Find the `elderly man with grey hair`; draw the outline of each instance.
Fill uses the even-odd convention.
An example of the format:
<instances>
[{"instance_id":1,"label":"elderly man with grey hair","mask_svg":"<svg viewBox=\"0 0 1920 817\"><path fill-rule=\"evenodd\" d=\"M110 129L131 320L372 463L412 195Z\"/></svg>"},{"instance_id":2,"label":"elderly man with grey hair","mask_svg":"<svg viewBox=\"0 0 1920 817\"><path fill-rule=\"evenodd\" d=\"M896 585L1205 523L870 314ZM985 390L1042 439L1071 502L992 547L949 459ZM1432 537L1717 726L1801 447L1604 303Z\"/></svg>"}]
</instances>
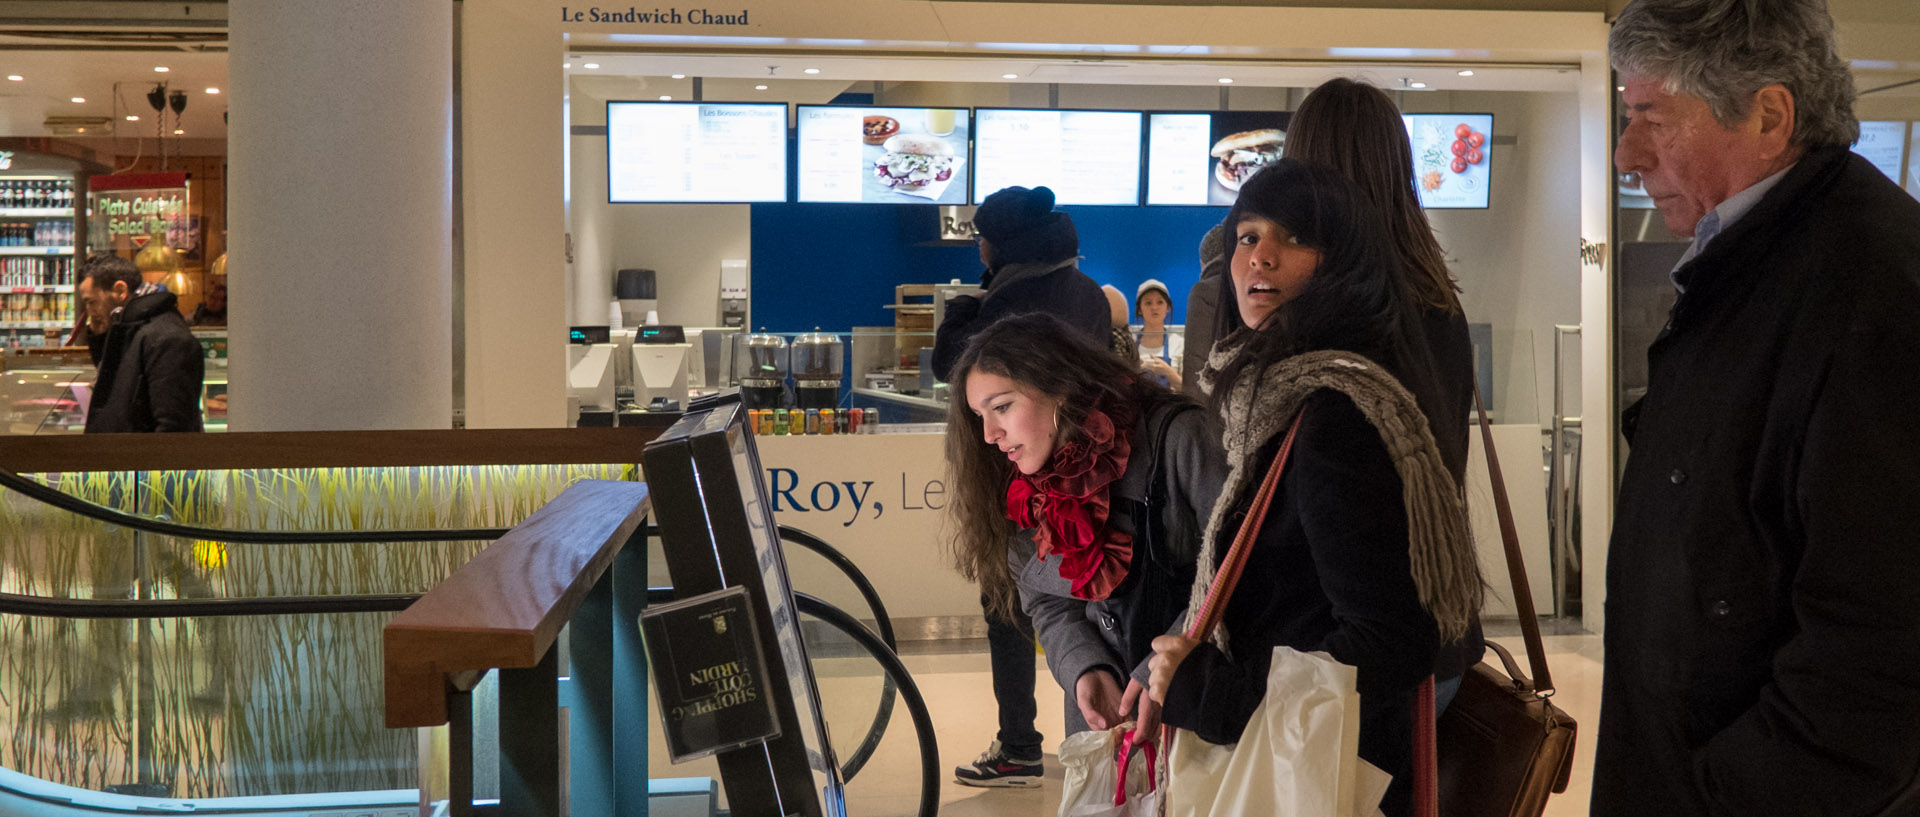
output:
<instances>
[{"instance_id":1,"label":"elderly man with grey hair","mask_svg":"<svg viewBox=\"0 0 1920 817\"><path fill-rule=\"evenodd\" d=\"M1693 240L1671 277L1680 295L1649 354L1650 389L1621 419L1632 448L1621 483L1607 573L1605 672L1591 811L1597 817L1704 815L1920 815L1920 432L1920 205L1847 147L1857 138L1853 85L1823 0L1636 0L1620 14L1609 43L1630 119L1616 150L1617 169L1639 174L1670 229Z\"/></svg>"}]
</instances>

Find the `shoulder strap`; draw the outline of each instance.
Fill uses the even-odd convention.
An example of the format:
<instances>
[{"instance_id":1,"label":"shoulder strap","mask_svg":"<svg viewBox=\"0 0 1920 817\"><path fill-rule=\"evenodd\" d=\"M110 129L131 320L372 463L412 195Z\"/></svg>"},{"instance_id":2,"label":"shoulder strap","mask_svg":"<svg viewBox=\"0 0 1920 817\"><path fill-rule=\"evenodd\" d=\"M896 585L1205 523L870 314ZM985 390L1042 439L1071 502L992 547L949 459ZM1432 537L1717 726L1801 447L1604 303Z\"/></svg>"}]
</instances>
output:
<instances>
[{"instance_id":1,"label":"shoulder strap","mask_svg":"<svg viewBox=\"0 0 1920 817\"><path fill-rule=\"evenodd\" d=\"M1266 515L1273 495L1287 462L1304 414L1304 408L1293 419L1279 451L1261 483L1241 526L1214 577L1205 599L1186 630L1185 637L1203 641L1219 622L1236 585L1255 538Z\"/></svg>"},{"instance_id":2,"label":"shoulder strap","mask_svg":"<svg viewBox=\"0 0 1920 817\"><path fill-rule=\"evenodd\" d=\"M1533 674L1533 690L1543 695L1550 695L1553 689L1535 609L1525 569L1523 555L1518 543L1517 530L1491 434L1490 422L1486 413L1476 378L1474 382L1474 398L1486 456L1494 501L1516 608Z\"/></svg>"}]
</instances>

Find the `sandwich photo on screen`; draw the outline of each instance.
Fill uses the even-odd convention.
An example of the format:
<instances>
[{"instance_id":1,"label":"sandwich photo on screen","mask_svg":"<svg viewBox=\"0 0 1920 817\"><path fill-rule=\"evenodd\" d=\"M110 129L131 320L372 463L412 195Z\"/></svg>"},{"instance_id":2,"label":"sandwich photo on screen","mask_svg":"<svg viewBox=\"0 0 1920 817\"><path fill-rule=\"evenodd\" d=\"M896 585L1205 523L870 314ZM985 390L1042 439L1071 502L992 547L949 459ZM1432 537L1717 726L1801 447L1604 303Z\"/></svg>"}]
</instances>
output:
<instances>
[{"instance_id":1,"label":"sandwich photo on screen","mask_svg":"<svg viewBox=\"0 0 1920 817\"><path fill-rule=\"evenodd\" d=\"M1207 204L1230 205L1236 200L1240 187L1256 172L1281 158L1284 152L1286 129L1291 114L1287 112L1224 111L1212 113L1211 134L1214 141L1209 151L1212 173Z\"/></svg>"},{"instance_id":2,"label":"sandwich photo on screen","mask_svg":"<svg viewBox=\"0 0 1920 817\"><path fill-rule=\"evenodd\" d=\"M963 169L971 128L968 109L949 108L888 108L802 105L797 107L797 200L801 202L855 202L891 204L965 204L968 190Z\"/></svg>"}]
</instances>

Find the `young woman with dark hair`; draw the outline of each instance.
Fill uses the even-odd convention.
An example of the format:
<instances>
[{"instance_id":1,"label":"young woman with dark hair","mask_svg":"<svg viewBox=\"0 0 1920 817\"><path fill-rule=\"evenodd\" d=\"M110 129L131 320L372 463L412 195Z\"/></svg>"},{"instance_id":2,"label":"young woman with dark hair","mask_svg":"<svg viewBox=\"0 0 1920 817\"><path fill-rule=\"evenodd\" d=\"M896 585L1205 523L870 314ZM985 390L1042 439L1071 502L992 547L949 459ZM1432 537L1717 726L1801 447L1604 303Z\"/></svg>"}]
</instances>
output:
<instances>
[{"instance_id":1,"label":"young woman with dark hair","mask_svg":"<svg viewBox=\"0 0 1920 817\"><path fill-rule=\"evenodd\" d=\"M1169 635L1156 640L1150 668L1150 694L1164 703L1163 720L1219 743L1237 740L1264 694L1273 647L1324 652L1357 669L1361 706L1360 755L1396 778L1382 807L1388 815L1406 814L1410 805L1413 698L1443 642L1461 637L1480 606L1481 586L1460 497L1421 411L1419 395L1433 392L1416 306L1409 304L1400 269L1382 247L1380 222L1358 190L1337 171L1289 158L1263 169L1244 185L1227 221L1236 248L1219 302L1238 325L1217 342L1206 372L1230 470L1206 529L1190 604L1197 606L1294 417L1300 415L1298 436L1268 511L1262 519L1239 586L1209 644Z\"/></svg>"},{"instance_id":2,"label":"young woman with dark hair","mask_svg":"<svg viewBox=\"0 0 1920 817\"><path fill-rule=\"evenodd\" d=\"M1154 383L1125 361L1049 314L1027 314L997 321L976 335L954 363L947 443L954 536L951 553L962 574L982 585L995 613L1006 615L1017 605L1031 616L1050 669L1067 693L1068 734L1136 719L1143 739L1157 733L1158 706L1144 694L1152 639L1172 630L1186 605L1203 525L1225 473L1206 415L1195 403Z\"/></svg>"},{"instance_id":3,"label":"young woman with dark hair","mask_svg":"<svg viewBox=\"0 0 1920 817\"><path fill-rule=\"evenodd\" d=\"M1381 218L1383 248L1403 269L1407 302L1417 310L1419 333L1428 355L1405 363L1430 367L1431 390L1415 393L1448 471L1456 483L1464 484L1473 402L1474 363L1468 325L1456 294L1459 290L1416 194L1410 144L1400 111L1382 90L1347 78L1335 78L1314 89L1301 103L1289 123L1287 156L1337 169L1352 182ZM1457 691L1463 674L1484 656L1484 639L1477 617L1462 639L1443 645L1435 667L1437 709L1443 712ZM1383 362L1395 376L1406 382L1410 374Z\"/></svg>"}]
</instances>

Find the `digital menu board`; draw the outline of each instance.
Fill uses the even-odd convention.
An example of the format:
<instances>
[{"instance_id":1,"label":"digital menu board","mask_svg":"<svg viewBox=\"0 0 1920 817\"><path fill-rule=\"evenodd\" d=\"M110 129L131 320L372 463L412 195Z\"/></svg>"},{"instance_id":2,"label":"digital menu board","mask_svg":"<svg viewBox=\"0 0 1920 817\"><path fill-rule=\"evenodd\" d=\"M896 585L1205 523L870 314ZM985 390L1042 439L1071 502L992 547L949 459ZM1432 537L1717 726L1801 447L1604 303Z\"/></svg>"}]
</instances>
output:
<instances>
[{"instance_id":1,"label":"digital menu board","mask_svg":"<svg viewBox=\"0 0 1920 817\"><path fill-rule=\"evenodd\" d=\"M714 104L687 102L612 102L607 103L608 185L610 203L686 202L784 202L787 198L787 113L785 104Z\"/></svg>"},{"instance_id":2,"label":"digital menu board","mask_svg":"<svg viewBox=\"0 0 1920 817\"><path fill-rule=\"evenodd\" d=\"M1861 121L1859 138L1852 147L1852 151L1866 159L1896 183L1900 182L1907 139L1907 123L1903 121Z\"/></svg>"},{"instance_id":3,"label":"digital menu board","mask_svg":"<svg viewBox=\"0 0 1920 817\"><path fill-rule=\"evenodd\" d=\"M1403 118L1411 144L1416 187L1423 209L1483 209L1489 206L1490 172L1492 161L1492 114L1404 114Z\"/></svg>"},{"instance_id":4,"label":"digital menu board","mask_svg":"<svg viewBox=\"0 0 1920 817\"><path fill-rule=\"evenodd\" d=\"M1290 112L1260 111L1200 113L1154 113L1148 115L1147 166L1147 205L1232 205L1242 184L1251 174L1282 156Z\"/></svg>"},{"instance_id":5,"label":"digital menu board","mask_svg":"<svg viewBox=\"0 0 1920 817\"><path fill-rule=\"evenodd\" d=\"M996 191L1011 186L1047 186L1053 190L1059 205L1138 205L1141 170L1142 112L1125 112L1018 109L977 109L974 124L973 201L979 203Z\"/></svg>"},{"instance_id":6,"label":"digital menu board","mask_svg":"<svg viewBox=\"0 0 1920 817\"><path fill-rule=\"evenodd\" d=\"M971 127L967 108L885 108L801 105L797 109L797 202L840 202L965 204L967 200L964 170Z\"/></svg>"}]
</instances>

